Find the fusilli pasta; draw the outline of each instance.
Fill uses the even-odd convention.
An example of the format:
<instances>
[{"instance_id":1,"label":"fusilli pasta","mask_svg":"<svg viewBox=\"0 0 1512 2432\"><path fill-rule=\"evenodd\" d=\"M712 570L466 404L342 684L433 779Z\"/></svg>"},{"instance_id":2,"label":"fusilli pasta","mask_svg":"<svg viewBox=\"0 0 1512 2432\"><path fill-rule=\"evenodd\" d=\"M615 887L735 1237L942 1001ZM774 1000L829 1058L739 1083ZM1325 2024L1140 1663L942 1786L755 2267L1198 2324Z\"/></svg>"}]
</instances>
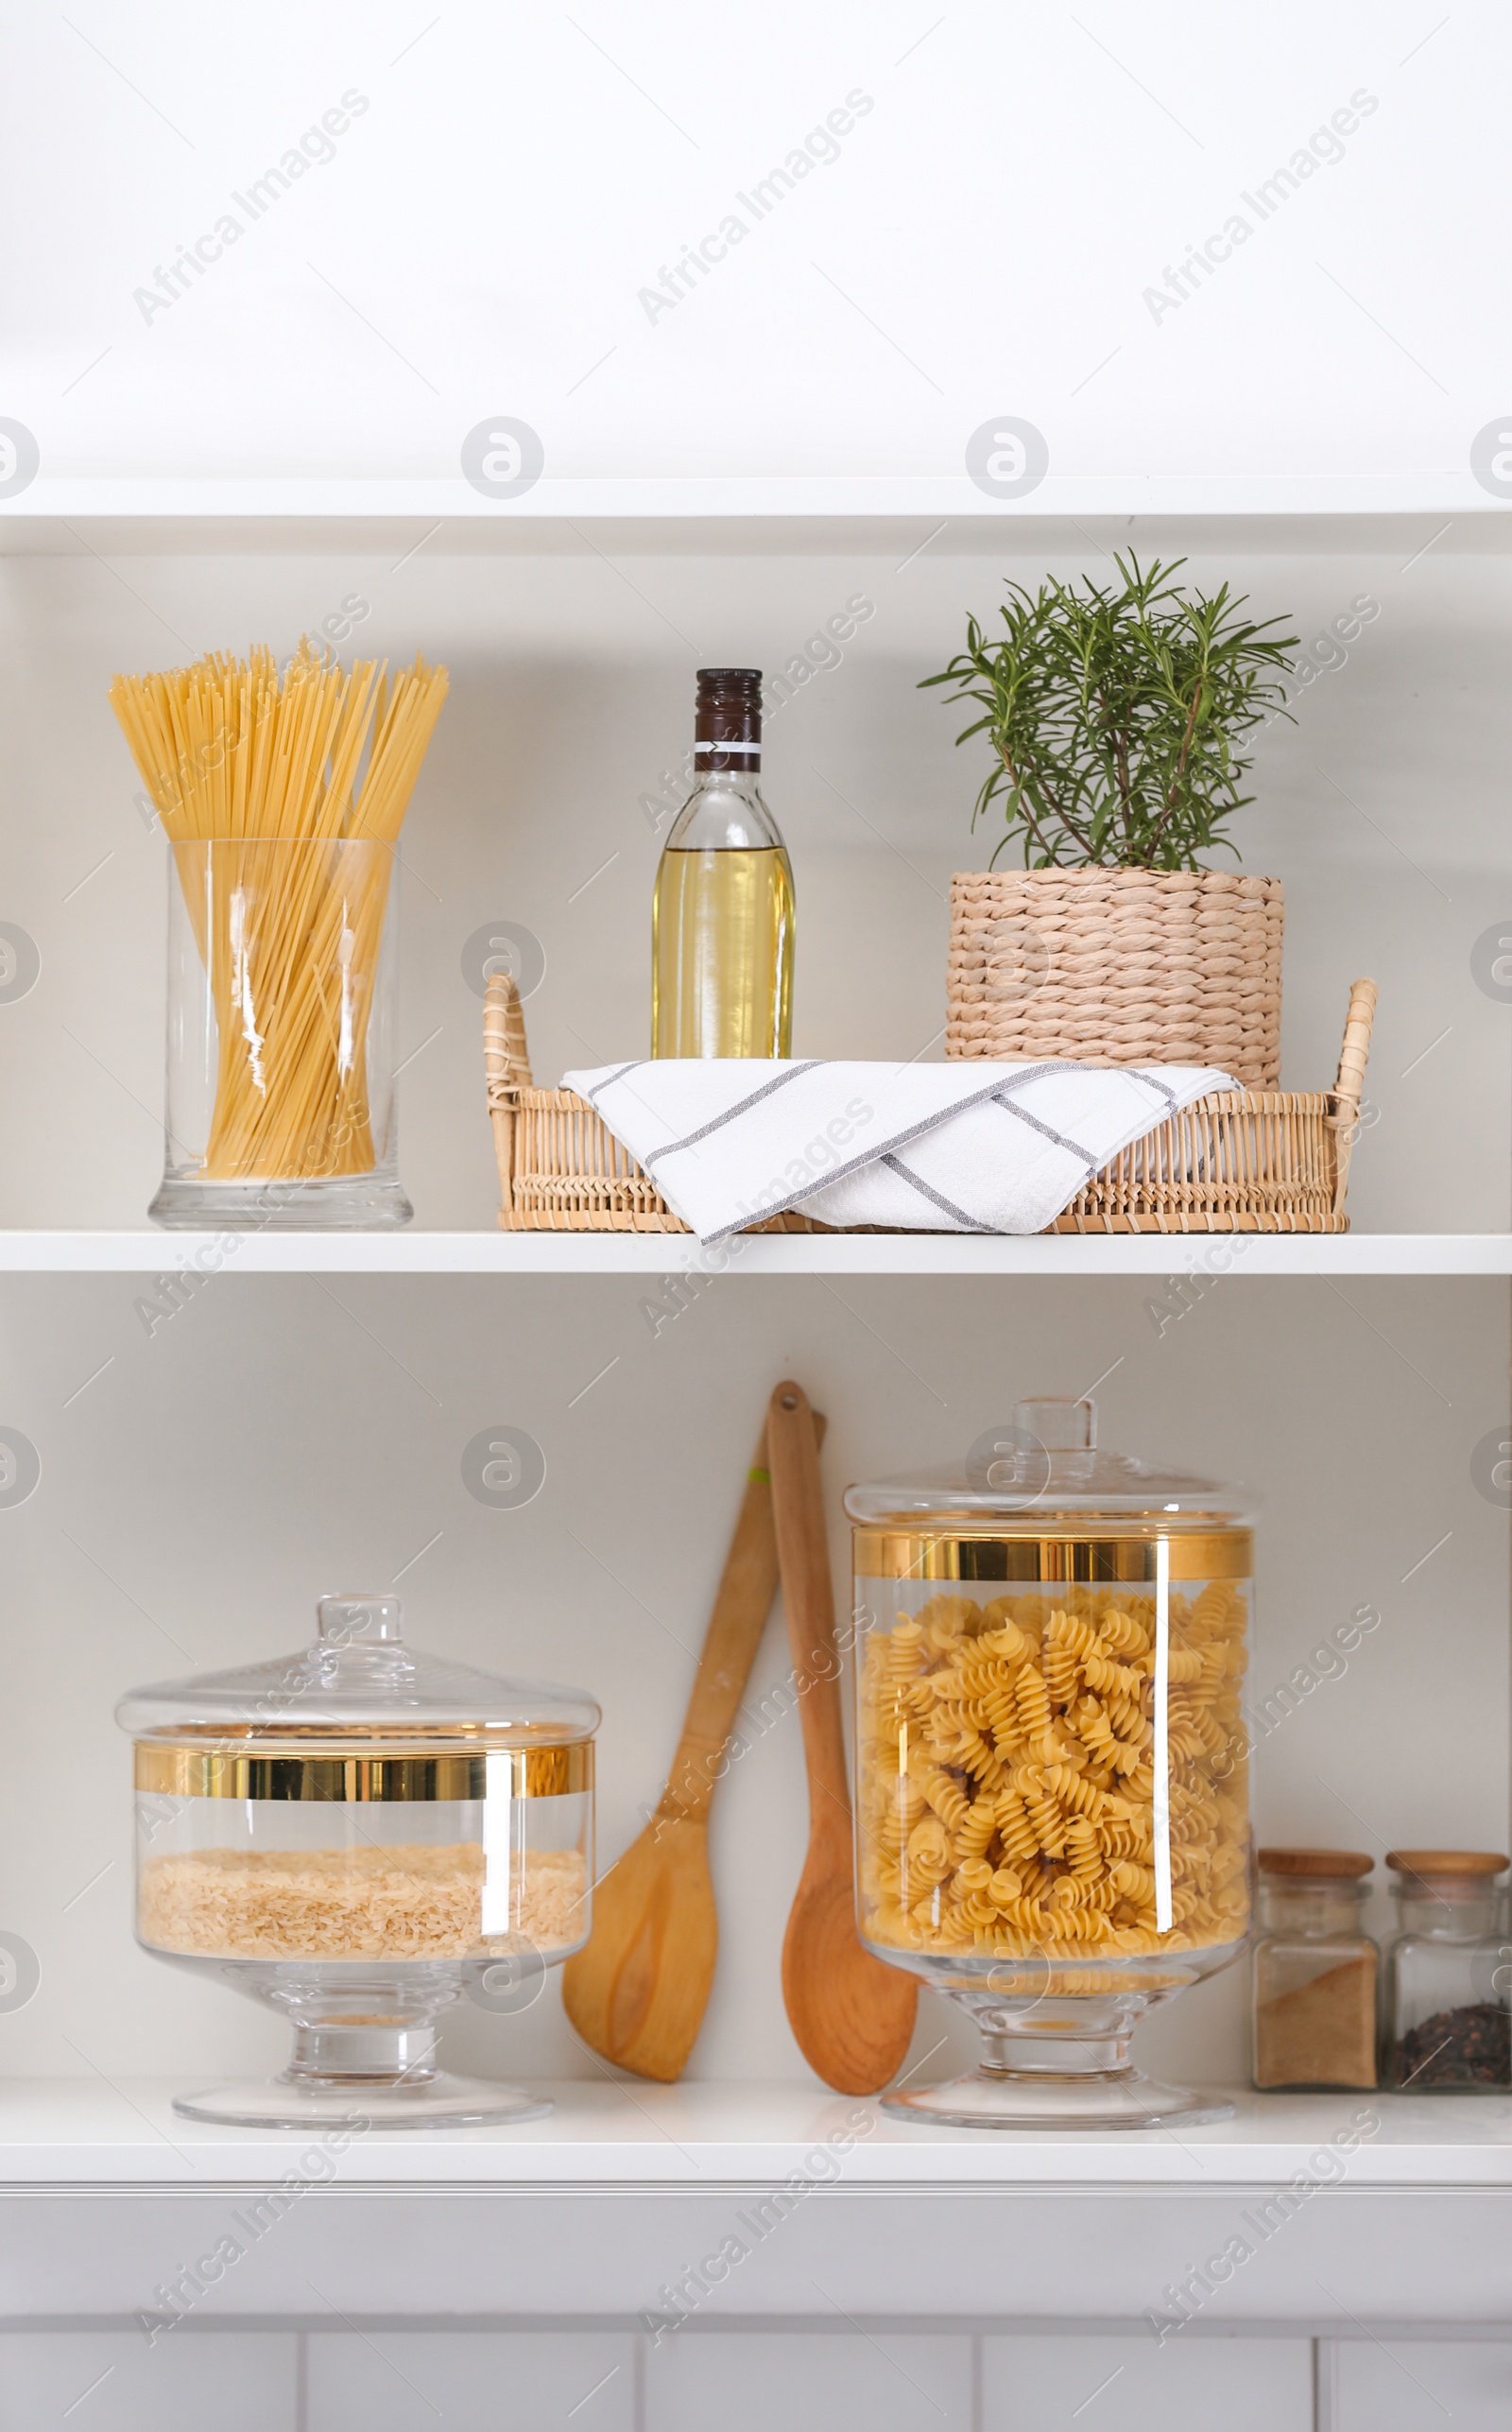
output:
<instances>
[{"instance_id":1,"label":"fusilli pasta","mask_svg":"<svg viewBox=\"0 0 1512 2432\"><path fill-rule=\"evenodd\" d=\"M976 1951L1018 1958L1077 1948L1110 1958L1232 1943L1247 1926L1246 1749L1239 1701L1245 1664L1245 1589L1214 1580L1190 1599L1172 1589L1169 1603L1167 1738L1173 1919L1169 1931L1157 1931L1154 1813L1154 1598L1127 1588L1065 1585L979 1602L958 1591L936 1595L916 1613L868 1634L860 1670L859 1833L863 1933L878 1946L945 1955Z\"/></svg>"}]
</instances>

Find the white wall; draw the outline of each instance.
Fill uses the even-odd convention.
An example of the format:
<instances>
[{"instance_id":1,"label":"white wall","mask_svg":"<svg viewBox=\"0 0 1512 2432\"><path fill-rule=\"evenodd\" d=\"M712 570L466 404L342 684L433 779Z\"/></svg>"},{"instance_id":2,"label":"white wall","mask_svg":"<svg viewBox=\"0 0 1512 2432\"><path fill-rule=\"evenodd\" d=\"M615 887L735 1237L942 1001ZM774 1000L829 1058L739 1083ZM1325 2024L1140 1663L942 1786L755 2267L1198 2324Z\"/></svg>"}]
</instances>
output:
<instances>
[{"instance_id":1,"label":"white wall","mask_svg":"<svg viewBox=\"0 0 1512 2432\"><path fill-rule=\"evenodd\" d=\"M521 415L541 434L549 474L958 474L968 436L990 416L1023 415L1046 435L1053 477L1226 476L1298 484L1374 474L1487 503L1468 474L1471 437L1507 405L1500 328L1503 17L1492 0L1471 0L1436 25L1415 0L1214 9L1196 0L1034 9L772 0L744 18L719 18L690 0L561 9L461 0L438 17L408 0L262 8L253 40L237 10L174 0L147 10L15 11L6 53L11 89L29 97L9 129L9 366L3 410L34 429L45 475L456 476L461 437L485 415ZM761 221L737 200L857 91L873 106ZM350 92L369 105L255 221L238 198ZM734 210L749 232L682 302L649 318L638 294ZM1376 104L1280 204L1246 201L1359 94ZM1238 214L1252 233L1177 305L1151 308L1144 292ZM165 308L134 297L230 212L243 232Z\"/></svg>"},{"instance_id":2,"label":"white wall","mask_svg":"<svg viewBox=\"0 0 1512 2432\"><path fill-rule=\"evenodd\" d=\"M1383 1849L1395 1843L1503 1847L1507 1826L1507 1517L1474 1491L1470 1454L1504 1413L1508 1311L1502 1283L1228 1280L1159 1337L1144 1308L1147 1282L723 1281L654 1337L640 1313L643 1281L223 1278L148 1338L127 1277L8 1282L0 1290L8 1420L30 1435L43 1460L37 1493L1 1517L7 1690L0 1707L0 1922L39 1952L43 1987L26 2009L0 2018L0 2073L197 2074L277 2063L284 2031L244 2000L152 1960L130 1942L129 1748L111 1720L114 1699L137 1682L271 1655L304 1643L319 1590L400 1579L415 1640L432 1649L583 1683L603 1699L600 1863L616 1855L659 1793L743 1479L772 1385L795 1373L831 1419L824 1461L837 1578L848 1576L843 1484L961 1454L1024 1392L1099 1390L1105 1440L1241 1482L1259 1498L1257 1688L1265 1695L1362 1603L1382 1613L1342 1678L1320 1685L1257 1752L1257 1820L1263 1837ZM778 1953L807 1833L799 1734L795 1716L761 1735L716 1797L712 1846L724 1943L696 2076L801 2076L781 2005ZM1178 2002L1147 2034L1146 2057L1211 2080L1245 2074L1243 1968ZM467 2009L448 2040L453 2059L489 2072L582 2073L553 1982L535 2010L505 2024ZM547 1456L542 1492L517 1513L483 1509L462 1488L458 1457L477 1429L504 1421L529 1429ZM783 1632L772 1628L752 1682L758 1698L787 1671ZM923 2003L917 2053L949 2030L934 1999Z\"/></svg>"}]
</instances>

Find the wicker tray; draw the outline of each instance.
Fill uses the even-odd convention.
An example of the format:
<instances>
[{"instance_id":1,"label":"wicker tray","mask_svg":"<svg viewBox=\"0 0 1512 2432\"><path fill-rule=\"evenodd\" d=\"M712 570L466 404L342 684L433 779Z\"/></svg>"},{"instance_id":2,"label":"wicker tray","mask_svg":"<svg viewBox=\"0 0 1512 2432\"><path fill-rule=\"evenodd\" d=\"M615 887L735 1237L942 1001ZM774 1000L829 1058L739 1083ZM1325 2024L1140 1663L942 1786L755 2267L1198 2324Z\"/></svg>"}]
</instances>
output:
<instances>
[{"instance_id":1,"label":"wicker tray","mask_svg":"<svg viewBox=\"0 0 1512 2432\"><path fill-rule=\"evenodd\" d=\"M1210 1095L1160 1124L1093 1177L1050 1230L1058 1233L1343 1233L1349 1226L1344 1203L1377 993L1374 981L1353 983L1336 1081L1331 1092L1237 1092ZM686 1233L652 1183L587 1102L573 1092L532 1086L523 1015L513 980L498 972L488 980L484 1030L488 1097L501 1182L501 1227L526 1230ZM811 1218L786 1213L767 1219L752 1230L808 1233L834 1230Z\"/></svg>"}]
</instances>

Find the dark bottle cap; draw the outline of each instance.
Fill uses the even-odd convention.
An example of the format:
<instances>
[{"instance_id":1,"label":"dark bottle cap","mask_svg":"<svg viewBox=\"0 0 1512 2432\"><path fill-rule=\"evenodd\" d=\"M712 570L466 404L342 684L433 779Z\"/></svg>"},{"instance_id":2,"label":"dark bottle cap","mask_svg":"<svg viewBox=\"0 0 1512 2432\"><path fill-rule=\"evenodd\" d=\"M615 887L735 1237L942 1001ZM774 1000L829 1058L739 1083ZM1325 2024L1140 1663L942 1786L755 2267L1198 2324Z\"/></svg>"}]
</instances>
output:
<instances>
[{"instance_id":1,"label":"dark bottle cap","mask_svg":"<svg viewBox=\"0 0 1512 2432\"><path fill-rule=\"evenodd\" d=\"M762 673L755 668L721 667L697 670L695 760L696 771L760 772Z\"/></svg>"}]
</instances>

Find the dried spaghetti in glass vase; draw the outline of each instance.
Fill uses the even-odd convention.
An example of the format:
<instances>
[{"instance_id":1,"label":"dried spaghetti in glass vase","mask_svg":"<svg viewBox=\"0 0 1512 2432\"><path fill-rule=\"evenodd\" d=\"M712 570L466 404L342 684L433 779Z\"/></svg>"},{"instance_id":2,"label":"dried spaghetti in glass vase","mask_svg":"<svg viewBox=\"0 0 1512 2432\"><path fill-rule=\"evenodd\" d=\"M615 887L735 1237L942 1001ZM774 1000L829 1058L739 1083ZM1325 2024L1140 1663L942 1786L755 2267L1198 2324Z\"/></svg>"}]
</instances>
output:
<instances>
[{"instance_id":1,"label":"dried spaghetti in glass vase","mask_svg":"<svg viewBox=\"0 0 1512 2432\"><path fill-rule=\"evenodd\" d=\"M1251 1929L1246 1734L1242 1707L1252 1590L1252 1532L1232 1491L1099 1449L1091 1402L1021 1402L1011 1424L981 1439L959 1472L886 1480L849 1491L855 1558L857 1922L868 1947L959 2001L975 2018L985 2045L979 2069L947 2085L900 2090L883 2098L887 2110L962 2125L1025 2129L1140 2128L1228 2117L1226 2098L1157 2083L1132 2065L1129 2040L1146 2011L1241 1956Z\"/></svg>"},{"instance_id":2,"label":"dried spaghetti in glass vase","mask_svg":"<svg viewBox=\"0 0 1512 2432\"><path fill-rule=\"evenodd\" d=\"M446 671L417 661L390 681L385 666L361 662L348 672L303 643L281 676L270 651L255 648L245 662L215 656L164 675L115 679L109 696L170 842L164 1178L148 1213L163 1226L389 1228L413 1214L398 1177L395 1089L396 906L393 870L400 828L447 685Z\"/></svg>"}]
</instances>

